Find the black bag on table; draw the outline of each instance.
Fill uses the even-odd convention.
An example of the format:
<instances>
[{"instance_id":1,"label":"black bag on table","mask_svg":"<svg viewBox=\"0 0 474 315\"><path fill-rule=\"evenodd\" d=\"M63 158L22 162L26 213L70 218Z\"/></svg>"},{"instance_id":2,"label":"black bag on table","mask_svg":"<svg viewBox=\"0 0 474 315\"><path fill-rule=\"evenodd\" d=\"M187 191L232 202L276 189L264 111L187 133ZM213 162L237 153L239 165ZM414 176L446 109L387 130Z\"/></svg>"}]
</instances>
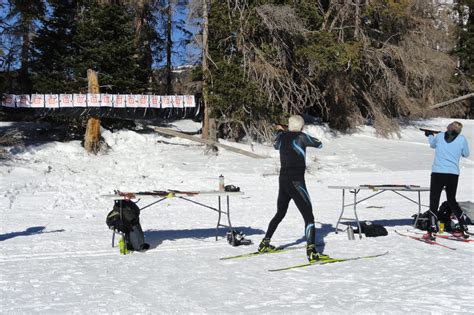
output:
<instances>
[{"instance_id":1,"label":"black bag on table","mask_svg":"<svg viewBox=\"0 0 474 315\"><path fill-rule=\"evenodd\" d=\"M112 211L109 212L106 219L106 223L109 228L115 231L122 233L124 237L129 250L141 250L148 249L149 245L145 243L144 235L139 221L140 209L133 201L127 200L116 200Z\"/></svg>"}]
</instances>

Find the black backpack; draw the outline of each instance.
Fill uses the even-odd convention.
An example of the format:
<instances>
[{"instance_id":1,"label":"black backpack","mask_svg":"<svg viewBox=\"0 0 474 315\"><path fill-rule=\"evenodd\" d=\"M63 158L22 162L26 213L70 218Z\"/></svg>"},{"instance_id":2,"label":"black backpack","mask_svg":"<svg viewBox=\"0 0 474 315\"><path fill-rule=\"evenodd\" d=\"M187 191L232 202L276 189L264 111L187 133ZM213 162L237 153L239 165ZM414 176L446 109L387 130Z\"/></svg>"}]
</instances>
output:
<instances>
[{"instance_id":1,"label":"black backpack","mask_svg":"<svg viewBox=\"0 0 474 315\"><path fill-rule=\"evenodd\" d=\"M437 217L439 221L444 223L445 225L445 230L450 231L451 226L455 225L451 218L453 217L453 211L449 206L448 202L444 201L439 208L438 212L437 213ZM467 213L466 213L468 209L463 207L466 203L458 203L461 209L463 217L467 225L472 224L472 222Z\"/></svg>"},{"instance_id":2,"label":"black backpack","mask_svg":"<svg viewBox=\"0 0 474 315\"><path fill-rule=\"evenodd\" d=\"M427 231L430 225L429 218L429 211L427 211L425 212L420 214L420 215L417 222L415 227L421 230ZM418 214L416 214L412 216L413 220L413 223L417 220Z\"/></svg>"},{"instance_id":3,"label":"black backpack","mask_svg":"<svg viewBox=\"0 0 474 315\"><path fill-rule=\"evenodd\" d=\"M106 219L106 223L109 228L122 233L128 250L145 250L149 249L150 245L145 243L144 234L139 221L140 210L136 203L129 200L117 200L114 205L113 210L109 212Z\"/></svg>"},{"instance_id":4,"label":"black backpack","mask_svg":"<svg viewBox=\"0 0 474 315\"><path fill-rule=\"evenodd\" d=\"M127 200L116 200L112 211L109 212L106 219L106 223L109 228L123 233L129 233L133 226L139 224L139 220L140 210L138 206L133 201Z\"/></svg>"},{"instance_id":5,"label":"black backpack","mask_svg":"<svg viewBox=\"0 0 474 315\"><path fill-rule=\"evenodd\" d=\"M361 222L360 224L361 228L361 232L365 234L367 238L368 237L373 237L384 236L388 235L388 232L383 225L378 224L374 224L368 221L366 222ZM354 233L359 233L357 228L355 231L354 229Z\"/></svg>"},{"instance_id":6,"label":"black backpack","mask_svg":"<svg viewBox=\"0 0 474 315\"><path fill-rule=\"evenodd\" d=\"M439 208L437 215L438 220L444 223L446 225L444 226L449 226L451 223L452 210L451 210L447 201L444 201Z\"/></svg>"}]
</instances>

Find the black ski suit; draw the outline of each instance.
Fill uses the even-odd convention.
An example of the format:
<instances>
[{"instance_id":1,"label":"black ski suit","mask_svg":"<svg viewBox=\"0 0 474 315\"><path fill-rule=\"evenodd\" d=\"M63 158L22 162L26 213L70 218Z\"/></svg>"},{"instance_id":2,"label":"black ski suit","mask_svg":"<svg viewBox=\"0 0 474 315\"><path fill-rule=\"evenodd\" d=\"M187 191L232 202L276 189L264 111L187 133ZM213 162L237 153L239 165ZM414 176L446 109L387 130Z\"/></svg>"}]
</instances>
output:
<instances>
[{"instance_id":1,"label":"black ski suit","mask_svg":"<svg viewBox=\"0 0 474 315\"><path fill-rule=\"evenodd\" d=\"M293 200L302 215L305 222L305 233L308 245L315 244L315 236L314 219L310 197L306 188L304 176L306 166L305 161L306 151L306 147L322 148L322 143L317 139L302 132L280 132L277 136L274 143L274 148L279 150L281 166L279 180L279 192L277 202L277 212L270 222L265 237L270 240L279 224L285 216L287 212L290 200Z\"/></svg>"}]
</instances>

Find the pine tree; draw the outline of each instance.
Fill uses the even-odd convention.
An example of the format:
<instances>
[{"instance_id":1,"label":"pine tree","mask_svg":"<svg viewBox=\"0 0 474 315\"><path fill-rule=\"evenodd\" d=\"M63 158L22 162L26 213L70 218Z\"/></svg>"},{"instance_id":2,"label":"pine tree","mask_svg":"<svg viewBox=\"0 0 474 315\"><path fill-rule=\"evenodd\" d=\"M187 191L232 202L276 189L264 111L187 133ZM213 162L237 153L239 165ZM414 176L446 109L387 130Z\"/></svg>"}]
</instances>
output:
<instances>
[{"instance_id":1,"label":"pine tree","mask_svg":"<svg viewBox=\"0 0 474 315\"><path fill-rule=\"evenodd\" d=\"M21 93L27 93L31 92L31 82L29 73L30 49L32 35L35 32L37 20L43 16L45 11L44 1L40 0L14 0L10 2L10 9L6 19L14 22L13 32L17 37L19 42L21 42L20 65L18 80L19 89Z\"/></svg>"},{"instance_id":2,"label":"pine tree","mask_svg":"<svg viewBox=\"0 0 474 315\"><path fill-rule=\"evenodd\" d=\"M78 16L77 31L73 44L78 48L77 54L73 57L75 78L80 82L86 82L86 73L88 68L98 71L101 85L106 85L111 88L107 92L116 93L139 93L146 92L148 80L151 70L139 66L144 57L135 45L134 14L130 8L122 4L96 5L86 3Z\"/></svg>"},{"instance_id":3,"label":"pine tree","mask_svg":"<svg viewBox=\"0 0 474 315\"><path fill-rule=\"evenodd\" d=\"M77 13L78 9L76 1L72 1L50 0L51 15L42 21L42 26L32 44L32 70L33 90L40 93L68 93L77 92L84 86L84 82L78 81L74 72L73 61L78 49L72 42L76 33Z\"/></svg>"},{"instance_id":4,"label":"pine tree","mask_svg":"<svg viewBox=\"0 0 474 315\"><path fill-rule=\"evenodd\" d=\"M460 60L460 68L474 85L474 0L458 0L455 6L455 9L458 14L458 34L459 40L458 45L455 51Z\"/></svg>"}]
</instances>

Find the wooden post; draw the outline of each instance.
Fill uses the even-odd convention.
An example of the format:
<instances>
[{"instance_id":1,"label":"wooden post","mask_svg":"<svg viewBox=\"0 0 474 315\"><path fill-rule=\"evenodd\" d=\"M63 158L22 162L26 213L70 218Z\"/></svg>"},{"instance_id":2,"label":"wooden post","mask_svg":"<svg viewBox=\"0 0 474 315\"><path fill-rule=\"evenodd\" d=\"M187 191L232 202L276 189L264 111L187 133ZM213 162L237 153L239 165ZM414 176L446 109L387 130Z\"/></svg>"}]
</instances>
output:
<instances>
[{"instance_id":1,"label":"wooden post","mask_svg":"<svg viewBox=\"0 0 474 315\"><path fill-rule=\"evenodd\" d=\"M96 117L90 117L88 120L85 137L84 145L85 149L89 152L93 152L95 155L99 151L100 147L100 119ZM88 83L88 93L99 93L99 88L97 72L90 69L87 71Z\"/></svg>"},{"instance_id":2,"label":"wooden post","mask_svg":"<svg viewBox=\"0 0 474 315\"><path fill-rule=\"evenodd\" d=\"M217 128L216 119L212 118L210 118L209 121L209 140L216 141L217 141Z\"/></svg>"}]
</instances>

